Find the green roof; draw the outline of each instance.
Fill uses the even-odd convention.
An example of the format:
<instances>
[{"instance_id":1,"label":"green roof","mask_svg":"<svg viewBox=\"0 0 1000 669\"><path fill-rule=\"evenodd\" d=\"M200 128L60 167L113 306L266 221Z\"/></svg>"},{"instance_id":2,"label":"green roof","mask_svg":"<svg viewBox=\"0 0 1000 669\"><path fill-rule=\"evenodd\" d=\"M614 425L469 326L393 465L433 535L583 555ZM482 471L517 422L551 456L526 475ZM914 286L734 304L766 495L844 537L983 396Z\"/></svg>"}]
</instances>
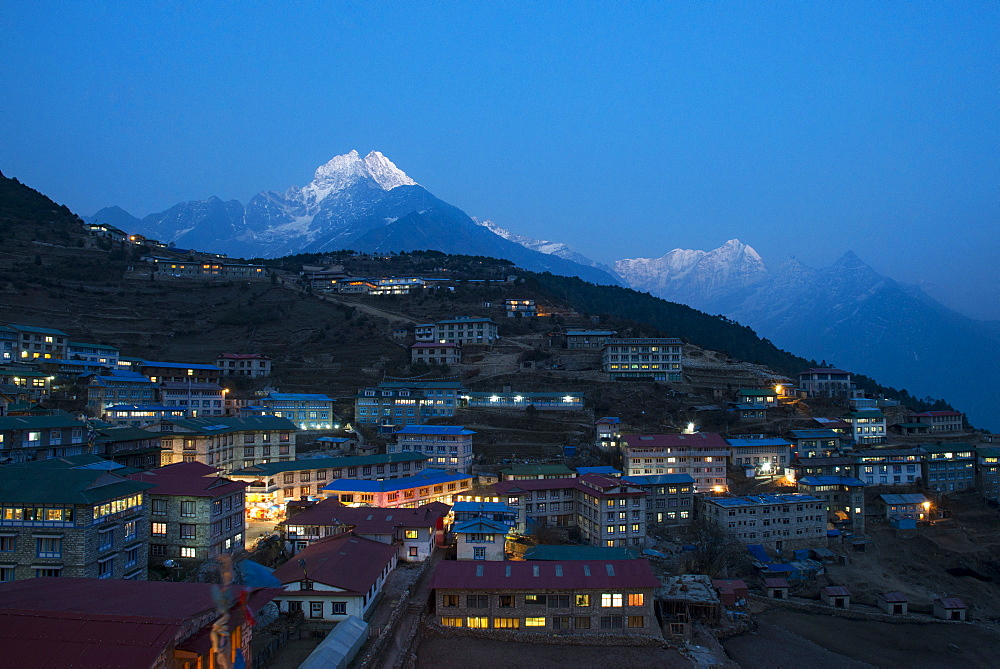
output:
<instances>
[{"instance_id":1,"label":"green roof","mask_svg":"<svg viewBox=\"0 0 1000 669\"><path fill-rule=\"evenodd\" d=\"M21 369L13 369L0 367L0 374L21 377L46 377L51 376L50 374L35 370Z\"/></svg>"},{"instance_id":2,"label":"green roof","mask_svg":"<svg viewBox=\"0 0 1000 669\"><path fill-rule=\"evenodd\" d=\"M164 433L142 429L137 427L115 427L113 428L101 428L97 430L98 435L96 441L101 442L129 441L134 440L141 440L161 437Z\"/></svg>"},{"instance_id":3,"label":"green roof","mask_svg":"<svg viewBox=\"0 0 1000 669\"><path fill-rule=\"evenodd\" d=\"M538 545L525 552L524 559L529 560L562 561L587 560L617 560L636 559L638 555L638 550L622 547L586 546L564 545Z\"/></svg>"},{"instance_id":4,"label":"green roof","mask_svg":"<svg viewBox=\"0 0 1000 669\"><path fill-rule=\"evenodd\" d=\"M56 329L30 326L27 326L18 324L8 323L8 327L20 332L24 332L64 336L68 336L66 333Z\"/></svg>"},{"instance_id":5,"label":"green roof","mask_svg":"<svg viewBox=\"0 0 1000 669\"><path fill-rule=\"evenodd\" d=\"M12 416L0 417L0 431L14 430L67 428L78 427L86 427L84 422L68 417L60 415L50 415L48 416Z\"/></svg>"},{"instance_id":6,"label":"green roof","mask_svg":"<svg viewBox=\"0 0 1000 669\"><path fill-rule=\"evenodd\" d=\"M132 473L132 468L121 468L112 473L105 469L74 466L71 462L59 462L66 459L60 459L9 465L0 468L0 497L3 501L34 504L70 504L89 505L142 492L156 486L152 484L130 480L122 477L117 472Z\"/></svg>"},{"instance_id":7,"label":"green roof","mask_svg":"<svg viewBox=\"0 0 1000 669\"><path fill-rule=\"evenodd\" d=\"M227 417L210 416L195 418L169 418L162 421L170 424L187 429L200 434L221 434L229 432L252 430L281 430L296 431L296 425L289 419L270 416Z\"/></svg>"},{"instance_id":8,"label":"green roof","mask_svg":"<svg viewBox=\"0 0 1000 669\"><path fill-rule=\"evenodd\" d=\"M860 411L850 412L844 417L855 418L885 418L884 414L880 411L874 410L869 411Z\"/></svg>"},{"instance_id":9,"label":"green roof","mask_svg":"<svg viewBox=\"0 0 1000 669\"><path fill-rule=\"evenodd\" d=\"M278 462L262 463L232 472L229 476L269 476L288 471L295 471L338 468L407 462L424 462L429 458L425 455L407 452L396 454L383 454L364 456L348 456L328 458L317 458Z\"/></svg>"},{"instance_id":10,"label":"green roof","mask_svg":"<svg viewBox=\"0 0 1000 669\"><path fill-rule=\"evenodd\" d=\"M970 444L965 442L954 442L950 443L919 444L918 448L928 453L936 453L975 452L977 449Z\"/></svg>"},{"instance_id":11,"label":"green roof","mask_svg":"<svg viewBox=\"0 0 1000 669\"><path fill-rule=\"evenodd\" d=\"M777 392L773 390L751 389L740 389L739 392L740 395L749 396L776 396Z\"/></svg>"},{"instance_id":12,"label":"green roof","mask_svg":"<svg viewBox=\"0 0 1000 669\"><path fill-rule=\"evenodd\" d=\"M79 342L73 342L71 341L66 344L70 347L99 349L113 351L117 352L120 350L116 347L108 345L98 344Z\"/></svg>"}]
</instances>

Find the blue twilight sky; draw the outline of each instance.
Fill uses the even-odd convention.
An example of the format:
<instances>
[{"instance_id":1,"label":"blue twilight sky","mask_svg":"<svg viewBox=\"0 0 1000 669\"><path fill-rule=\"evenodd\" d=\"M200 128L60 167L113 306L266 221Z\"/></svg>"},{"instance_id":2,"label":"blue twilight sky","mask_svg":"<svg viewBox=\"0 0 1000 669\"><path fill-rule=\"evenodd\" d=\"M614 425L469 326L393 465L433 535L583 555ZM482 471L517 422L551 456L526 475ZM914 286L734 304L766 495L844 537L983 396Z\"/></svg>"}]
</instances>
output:
<instances>
[{"instance_id":1,"label":"blue twilight sky","mask_svg":"<svg viewBox=\"0 0 1000 669\"><path fill-rule=\"evenodd\" d=\"M380 150L436 196L524 235L559 240L598 260L658 256L676 247L711 249L734 237L754 246L771 265L793 254L811 266L825 265L850 248L879 271L922 286L947 304L976 317L999 318L1000 158L1000 2L457 2L110 3L7 0L0 4L0 169L85 215L115 203L139 216L212 195L246 201L256 192L306 184L316 166L349 149Z\"/></svg>"}]
</instances>

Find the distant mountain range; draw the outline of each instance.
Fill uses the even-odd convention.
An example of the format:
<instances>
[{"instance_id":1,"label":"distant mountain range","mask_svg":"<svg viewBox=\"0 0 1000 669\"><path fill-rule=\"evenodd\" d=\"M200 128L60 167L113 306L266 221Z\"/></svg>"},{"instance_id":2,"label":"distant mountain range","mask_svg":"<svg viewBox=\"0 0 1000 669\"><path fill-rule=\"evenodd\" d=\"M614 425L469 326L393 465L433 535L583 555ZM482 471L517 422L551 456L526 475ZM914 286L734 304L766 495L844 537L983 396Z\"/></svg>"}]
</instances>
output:
<instances>
[{"instance_id":1,"label":"distant mountain range","mask_svg":"<svg viewBox=\"0 0 1000 669\"><path fill-rule=\"evenodd\" d=\"M509 240L474 221L461 210L433 196L379 152L372 152L363 158L354 150L319 167L310 183L302 188L293 186L283 193L266 191L255 196L245 205L235 200L224 201L216 197L178 204L165 211L138 219L118 207L108 207L85 219L89 222L103 222L177 246L225 253L234 257L275 257L303 253L319 253L349 248L361 252L383 252L427 249L508 259L524 269L574 276L600 284L620 284L619 280L608 271L555 254L545 253Z\"/></svg>"},{"instance_id":2,"label":"distant mountain range","mask_svg":"<svg viewBox=\"0 0 1000 669\"><path fill-rule=\"evenodd\" d=\"M851 252L828 268L812 269L792 258L772 269L753 248L735 239L712 251L676 249L658 258L622 259L607 267L576 252L563 243L535 239L515 233L488 220L477 220L429 193L378 151L361 158L354 150L319 167L309 185L255 195L246 205L217 198L183 203L140 219L117 207L106 208L85 220L106 223L183 247L223 252L235 257L270 257L350 248L364 253L427 249L508 259L524 269L577 277L599 284L619 284L739 321L787 350L879 378L891 385L907 388L912 394L946 396L974 421L1000 429L1000 395L997 382L1000 323L972 320L941 305L917 287L904 285L880 275Z\"/></svg>"},{"instance_id":3,"label":"distant mountain range","mask_svg":"<svg viewBox=\"0 0 1000 669\"><path fill-rule=\"evenodd\" d=\"M613 268L631 287L714 314L721 314L748 326L783 349L871 376L920 396L933 394L946 397L976 425L1000 428L1000 392L998 354L1000 347L1000 322L976 321L943 306L920 289L880 275L851 251L828 268L812 269L792 257L771 270L753 248L733 239L714 251L676 249L657 259L640 258L617 261Z\"/></svg>"}]
</instances>

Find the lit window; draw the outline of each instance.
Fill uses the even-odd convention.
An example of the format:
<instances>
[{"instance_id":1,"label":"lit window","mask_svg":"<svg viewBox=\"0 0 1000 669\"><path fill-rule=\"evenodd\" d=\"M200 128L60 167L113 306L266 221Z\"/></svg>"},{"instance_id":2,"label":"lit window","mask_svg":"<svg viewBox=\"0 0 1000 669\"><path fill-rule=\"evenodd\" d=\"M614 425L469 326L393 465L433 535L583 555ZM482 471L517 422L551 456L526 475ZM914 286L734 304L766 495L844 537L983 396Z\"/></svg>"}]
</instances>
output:
<instances>
[{"instance_id":1,"label":"lit window","mask_svg":"<svg viewBox=\"0 0 1000 669\"><path fill-rule=\"evenodd\" d=\"M619 607L623 606L623 595L619 593L602 593L601 598L601 607Z\"/></svg>"},{"instance_id":2,"label":"lit window","mask_svg":"<svg viewBox=\"0 0 1000 669\"><path fill-rule=\"evenodd\" d=\"M526 617L525 620L525 627L544 627L546 623L546 617Z\"/></svg>"}]
</instances>

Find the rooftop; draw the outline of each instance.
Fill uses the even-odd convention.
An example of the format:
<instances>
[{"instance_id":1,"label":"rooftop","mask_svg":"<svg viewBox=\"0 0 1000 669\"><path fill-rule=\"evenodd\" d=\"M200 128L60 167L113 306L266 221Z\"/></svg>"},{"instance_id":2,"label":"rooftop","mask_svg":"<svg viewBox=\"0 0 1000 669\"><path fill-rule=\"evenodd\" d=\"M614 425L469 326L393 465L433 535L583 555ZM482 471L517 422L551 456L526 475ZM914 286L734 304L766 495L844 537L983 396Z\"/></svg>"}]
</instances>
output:
<instances>
[{"instance_id":1,"label":"rooftop","mask_svg":"<svg viewBox=\"0 0 1000 669\"><path fill-rule=\"evenodd\" d=\"M247 487L247 482L229 480L217 475L220 470L198 462L181 462L151 470L130 475L129 479L154 484L156 487L149 490L149 494L158 495L213 498L241 491Z\"/></svg>"},{"instance_id":2,"label":"rooftop","mask_svg":"<svg viewBox=\"0 0 1000 669\"><path fill-rule=\"evenodd\" d=\"M680 449L705 448L728 450L730 445L717 433L698 432L691 434L641 434L623 435L622 439L628 448L676 448Z\"/></svg>"},{"instance_id":3,"label":"rooftop","mask_svg":"<svg viewBox=\"0 0 1000 669\"><path fill-rule=\"evenodd\" d=\"M286 526L345 526L355 528L355 532L360 535L371 534L390 534L398 527L428 527L435 526L438 520L447 515L450 509L446 504L435 502L412 508L349 507L332 498L327 498L285 520L282 524Z\"/></svg>"},{"instance_id":4,"label":"rooftop","mask_svg":"<svg viewBox=\"0 0 1000 669\"><path fill-rule=\"evenodd\" d=\"M808 486L831 485L860 486L865 486L864 482L857 478L845 476L807 476L799 479L799 483Z\"/></svg>"},{"instance_id":5,"label":"rooftop","mask_svg":"<svg viewBox=\"0 0 1000 669\"><path fill-rule=\"evenodd\" d=\"M807 502L820 502L818 498L802 493L769 493L765 494L737 497L706 497L703 502L729 508L736 507L746 507L781 504L791 504Z\"/></svg>"},{"instance_id":6,"label":"rooftop","mask_svg":"<svg viewBox=\"0 0 1000 669\"><path fill-rule=\"evenodd\" d=\"M334 400L325 394L293 393L283 393L271 392L264 399L291 401L314 401L333 402Z\"/></svg>"},{"instance_id":7,"label":"rooftop","mask_svg":"<svg viewBox=\"0 0 1000 669\"><path fill-rule=\"evenodd\" d=\"M801 430L790 430L789 432L795 439L840 439L842 435L830 429L803 429Z\"/></svg>"},{"instance_id":8,"label":"rooftop","mask_svg":"<svg viewBox=\"0 0 1000 669\"><path fill-rule=\"evenodd\" d=\"M85 426L83 422L75 419L59 415L52 415L48 416L10 416L0 417L0 431L13 430L29 430L33 429L38 430L45 429L68 428L76 427L81 428Z\"/></svg>"},{"instance_id":9,"label":"rooftop","mask_svg":"<svg viewBox=\"0 0 1000 669\"><path fill-rule=\"evenodd\" d=\"M464 521L458 522L452 525L451 531L456 534L505 534L510 530L510 526L504 523L484 518L475 518Z\"/></svg>"},{"instance_id":10,"label":"rooftop","mask_svg":"<svg viewBox=\"0 0 1000 669\"><path fill-rule=\"evenodd\" d=\"M152 484L130 480L104 468L91 467L92 463L82 464L66 458L59 458L0 467L0 500L23 503L90 505L112 499L138 494L153 488Z\"/></svg>"},{"instance_id":11,"label":"rooftop","mask_svg":"<svg viewBox=\"0 0 1000 669\"><path fill-rule=\"evenodd\" d=\"M300 471L322 469L331 469L383 464L410 462L423 463L428 459L427 455L406 452L398 454L384 454L361 456L349 456L325 458L314 458L281 462L260 463L232 472L231 476L250 477L266 477L289 471Z\"/></svg>"},{"instance_id":12,"label":"rooftop","mask_svg":"<svg viewBox=\"0 0 1000 669\"><path fill-rule=\"evenodd\" d=\"M476 434L476 432L466 429L462 426L444 426L422 425L409 425L393 433L397 435L441 435L466 436Z\"/></svg>"},{"instance_id":13,"label":"rooftop","mask_svg":"<svg viewBox=\"0 0 1000 669\"><path fill-rule=\"evenodd\" d=\"M323 491L340 492L377 493L398 491L418 487L426 487L467 480L471 481L473 474L459 474L437 469L426 469L413 476L377 481L370 481L340 478L323 487Z\"/></svg>"},{"instance_id":14,"label":"rooftop","mask_svg":"<svg viewBox=\"0 0 1000 669\"><path fill-rule=\"evenodd\" d=\"M524 556L524 560L559 561L582 561L619 560L629 560L638 558L637 550L623 547L588 546L579 545L538 545L529 549Z\"/></svg>"},{"instance_id":15,"label":"rooftop","mask_svg":"<svg viewBox=\"0 0 1000 669\"><path fill-rule=\"evenodd\" d=\"M555 590L618 588L655 588L660 585L646 559L619 560L507 561L502 562L486 561L440 561L432 575L431 589L466 589Z\"/></svg>"},{"instance_id":16,"label":"rooftop","mask_svg":"<svg viewBox=\"0 0 1000 669\"><path fill-rule=\"evenodd\" d=\"M629 483L640 486L657 485L683 485L687 484L692 485L695 483L695 479L689 474L667 474L663 475L627 476L622 478Z\"/></svg>"},{"instance_id":17,"label":"rooftop","mask_svg":"<svg viewBox=\"0 0 1000 669\"><path fill-rule=\"evenodd\" d=\"M155 361L141 360L141 367L185 369L194 369L216 371L222 371L215 365L194 363L172 362Z\"/></svg>"},{"instance_id":18,"label":"rooftop","mask_svg":"<svg viewBox=\"0 0 1000 669\"><path fill-rule=\"evenodd\" d=\"M878 497L887 505L920 505L930 501L923 494L915 493L907 494L883 494Z\"/></svg>"},{"instance_id":19,"label":"rooftop","mask_svg":"<svg viewBox=\"0 0 1000 669\"><path fill-rule=\"evenodd\" d=\"M351 594L361 595L368 592L379 576L396 555L398 548L394 545L360 537L349 533L322 539L310 544L292 559L275 570L272 575L285 585L307 579L342 589Z\"/></svg>"},{"instance_id":20,"label":"rooftop","mask_svg":"<svg viewBox=\"0 0 1000 669\"><path fill-rule=\"evenodd\" d=\"M726 439L727 443L734 448L740 448L758 446L775 446L788 447L792 445L789 441L781 438L763 438L761 439Z\"/></svg>"}]
</instances>

